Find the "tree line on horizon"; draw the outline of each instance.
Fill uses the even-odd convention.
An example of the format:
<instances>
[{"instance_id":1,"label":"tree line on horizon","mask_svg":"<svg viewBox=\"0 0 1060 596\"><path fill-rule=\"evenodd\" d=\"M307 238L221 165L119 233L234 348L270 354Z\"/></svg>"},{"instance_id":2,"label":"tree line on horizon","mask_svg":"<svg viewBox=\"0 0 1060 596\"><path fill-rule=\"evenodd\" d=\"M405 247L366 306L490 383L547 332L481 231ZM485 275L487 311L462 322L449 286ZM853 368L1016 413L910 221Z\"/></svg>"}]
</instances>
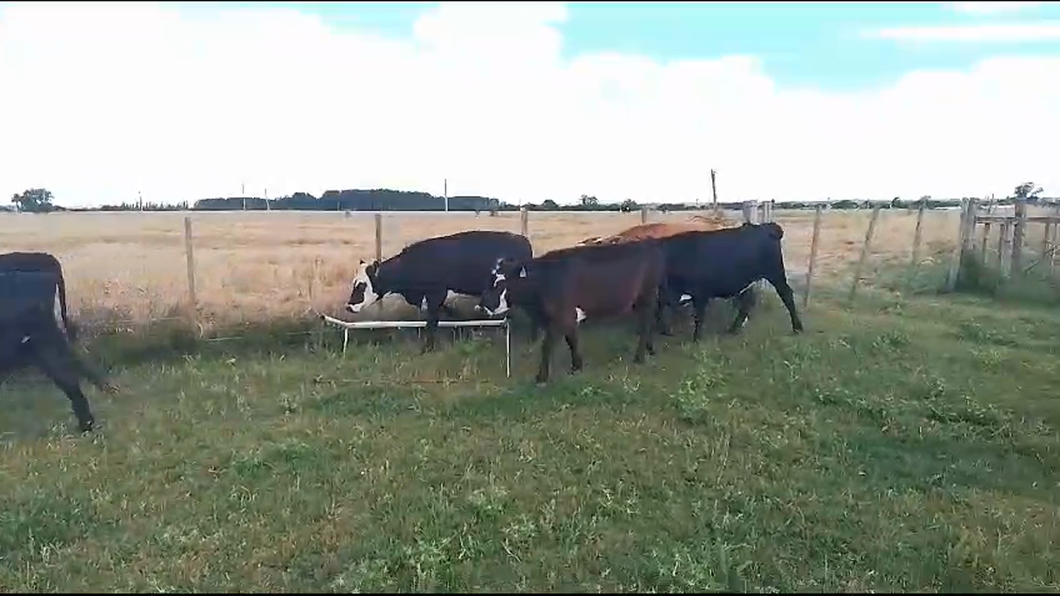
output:
<instances>
[{"instance_id":1,"label":"tree line on horizon","mask_svg":"<svg viewBox=\"0 0 1060 596\"><path fill-rule=\"evenodd\" d=\"M12 197L10 210L39 213L58 211L94 211L115 212L138 211L221 211L256 210L337 211L445 211L446 198L421 191L403 191L387 189L328 190L319 197L302 192L273 199L253 196L199 199L192 204L186 201L169 204L146 201L125 202L92 208L68 208L57 205L51 192L43 188L27 190ZM611 211L632 212L646 206L662 211L686 211L711 209L712 204L709 200L696 203L650 202L643 203L630 199L619 202L602 202L594 196L582 194L575 203L562 205L552 200L535 203L514 204L495 198L470 195L448 197L448 211L496 214L500 212L518 211L523 205L531 211ZM789 210L813 209L820 203L839 210L872 208L878 205L886 209L913 209L923 203L927 209L951 208L960 205L960 198L935 199L928 195L906 201L898 197L881 201L846 199L818 201L772 201L774 208ZM1060 199L1041 196L1043 189L1030 181L1016 186L1012 195L995 201L999 205L1009 205L1022 198L1033 204L1060 204ZM719 208L738 209L742 203L719 201Z\"/></svg>"}]
</instances>

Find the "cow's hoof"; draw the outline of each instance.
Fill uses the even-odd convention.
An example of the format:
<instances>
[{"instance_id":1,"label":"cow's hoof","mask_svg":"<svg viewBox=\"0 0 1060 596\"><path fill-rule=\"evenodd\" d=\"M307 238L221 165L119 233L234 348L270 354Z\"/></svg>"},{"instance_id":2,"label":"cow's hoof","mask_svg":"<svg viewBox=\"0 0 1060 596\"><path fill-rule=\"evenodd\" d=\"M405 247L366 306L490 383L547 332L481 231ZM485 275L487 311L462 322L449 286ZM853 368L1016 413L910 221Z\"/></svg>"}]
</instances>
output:
<instances>
[{"instance_id":1,"label":"cow's hoof","mask_svg":"<svg viewBox=\"0 0 1060 596\"><path fill-rule=\"evenodd\" d=\"M95 424L93 419L89 421L79 423L79 430L81 434L87 434L93 432Z\"/></svg>"}]
</instances>

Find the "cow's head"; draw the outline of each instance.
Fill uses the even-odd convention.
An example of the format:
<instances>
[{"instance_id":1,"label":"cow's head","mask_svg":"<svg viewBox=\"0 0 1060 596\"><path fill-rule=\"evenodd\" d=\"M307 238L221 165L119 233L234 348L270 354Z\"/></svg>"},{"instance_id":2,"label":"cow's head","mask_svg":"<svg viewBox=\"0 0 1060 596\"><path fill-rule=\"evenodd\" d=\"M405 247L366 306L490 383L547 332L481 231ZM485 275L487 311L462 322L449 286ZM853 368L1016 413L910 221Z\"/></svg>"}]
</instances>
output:
<instances>
[{"instance_id":1,"label":"cow's head","mask_svg":"<svg viewBox=\"0 0 1060 596\"><path fill-rule=\"evenodd\" d=\"M346 310L352 313L357 313L374 303L381 298L378 283L378 262L368 264L361 260L355 277L353 281L351 293L346 305Z\"/></svg>"},{"instance_id":2,"label":"cow's head","mask_svg":"<svg viewBox=\"0 0 1060 596\"><path fill-rule=\"evenodd\" d=\"M502 315L510 309L509 298L509 285L514 281L527 277L526 266L512 259L503 258L498 260L491 273L493 278L492 284L481 296L477 308L483 310L490 316Z\"/></svg>"}]
</instances>

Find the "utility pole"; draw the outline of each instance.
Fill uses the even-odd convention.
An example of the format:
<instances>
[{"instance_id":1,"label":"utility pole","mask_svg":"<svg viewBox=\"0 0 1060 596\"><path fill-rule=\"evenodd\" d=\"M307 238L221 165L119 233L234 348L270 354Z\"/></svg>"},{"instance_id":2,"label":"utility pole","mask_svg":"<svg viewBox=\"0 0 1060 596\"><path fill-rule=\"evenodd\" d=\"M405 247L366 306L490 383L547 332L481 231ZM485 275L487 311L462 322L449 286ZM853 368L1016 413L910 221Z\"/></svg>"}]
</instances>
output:
<instances>
[{"instance_id":1,"label":"utility pole","mask_svg":"<svg viewBox=\"0 0 1060 596\"><path fill-rule=\"evenodd\" d=\"M447 186L447 177L443 182L443 191L445 208L445 212L449 212L449 204Z\"/></svg>"},{"instance_id":2,"label":"utility pole","mask_svg":"<svg viewBox=\"0 0 1060 596\"><path fill-rule=\"evenodd\" d=\"M716 171L712 168L710 171L712 191L713 201L713 209L716 215L718 212L718 207L716 187Z\"/></svg>"}]
</instances>

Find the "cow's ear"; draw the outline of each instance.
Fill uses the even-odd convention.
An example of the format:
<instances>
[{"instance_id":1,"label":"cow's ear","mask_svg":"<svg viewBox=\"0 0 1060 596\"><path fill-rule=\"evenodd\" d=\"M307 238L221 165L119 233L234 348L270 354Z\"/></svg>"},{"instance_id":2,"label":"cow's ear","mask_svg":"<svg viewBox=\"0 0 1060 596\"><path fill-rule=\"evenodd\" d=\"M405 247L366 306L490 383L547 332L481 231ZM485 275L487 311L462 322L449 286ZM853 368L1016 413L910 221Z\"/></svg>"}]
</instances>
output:
<instances>
[{"instance_id":1,"label":"cow's ear","mask_svg":"<svg viewBox=\"0 0 1060 596\"><path fill-rule=\"evenodd\" d=\"M518 277L523 278L527 277L526 267L524 266L520 268L519 272Z\"/></svg>"}]
</instances>

